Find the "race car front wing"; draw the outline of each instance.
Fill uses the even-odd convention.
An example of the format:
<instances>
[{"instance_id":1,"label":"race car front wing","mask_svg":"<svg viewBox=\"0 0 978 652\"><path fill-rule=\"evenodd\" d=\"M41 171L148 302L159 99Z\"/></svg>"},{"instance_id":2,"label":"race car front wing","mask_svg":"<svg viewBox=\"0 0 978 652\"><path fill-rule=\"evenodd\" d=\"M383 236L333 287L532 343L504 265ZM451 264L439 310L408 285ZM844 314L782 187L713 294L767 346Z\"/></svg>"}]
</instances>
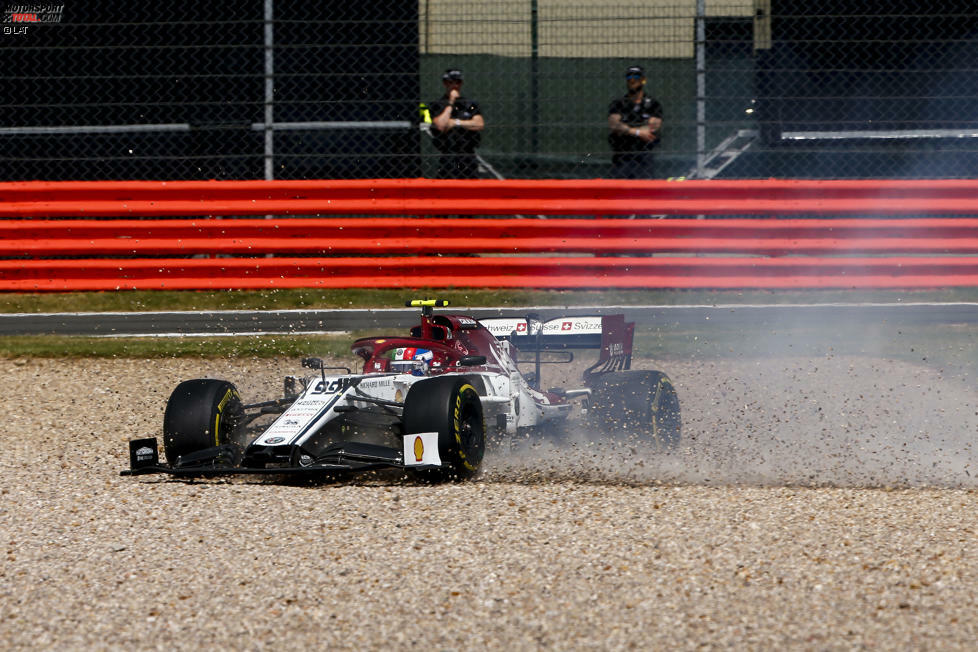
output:
<instances>
[{"instance_id":1,"label":"race car front wing","mask_svg":"<svg viewBox=\"0 0 978 652\"><path fill-rule=\"evenodd\" d=\"M240 447L230 444L211 448L180 457L175 464L165 464L159 461L158 443L155 437L132 440L129 441L130 468L119 473L124 476L132 476L159 473L185 477L206 477L241 474L262 475L306 475L339 474L389 468L421 470L441 467L440 461L420 464L415 461L405 464L404 452L393 447L357 442L343 442L330 445L315 459L297 450L294 457L300 463L287 465L251 466L242 464L243 458ZM428 436L428 432L413 437Z\"/></svg>"}]
</instances>

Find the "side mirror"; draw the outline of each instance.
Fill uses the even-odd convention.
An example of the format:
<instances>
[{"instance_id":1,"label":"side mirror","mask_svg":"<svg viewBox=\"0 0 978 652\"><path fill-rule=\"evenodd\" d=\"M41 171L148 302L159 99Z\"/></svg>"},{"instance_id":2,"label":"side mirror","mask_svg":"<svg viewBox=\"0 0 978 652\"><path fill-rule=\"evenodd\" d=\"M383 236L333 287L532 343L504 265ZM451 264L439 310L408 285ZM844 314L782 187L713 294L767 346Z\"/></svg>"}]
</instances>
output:
<instances>
[{"instance_id":1,"label":"side mirror","mask_svg":"<svg viewBox=\"0 0 978 652\"><path fill-rule=\"evenodd\" d=\"M458 365L461 366L478 366L485 365L487 360L485 355L468 355L460 358Z\"/></svg>"},{"instance_id":2,"label":"side mirror","mask_svg":"<svg viewBox=\"0 0 978 652\"><path fill-rule=\"evenodd\" d=\"M301 361L301 367L319 370L324 368L324 364L322 359L314 357L307 358L303 358Z\"/></svg>"},{"instance_id":3,"label":"side mirror","mask_svg":"<svg viewBox=\"0 0 978 652\"><path fill-rule=\"evenodd\" d=\"M322 358L312 357L301 359L301 367L317 370L321 370L324 374L326 370L343 370L347 375L351 374L351 370L347 367L343 366L335 366L337 367L326 366Z\"/></svg>"},{"instance_id":4,"label":"side mirror","mask_svg":"<svg viewBox=\"0 0 978 652\"><path fill-rule=\"evenodd\" d=\"M293 400L299 397L299 396L306 388L299 389L299 383L304 381L294 376L284 376L284 390L283 395L286 400Z\"/></svg>"}]
</instances>

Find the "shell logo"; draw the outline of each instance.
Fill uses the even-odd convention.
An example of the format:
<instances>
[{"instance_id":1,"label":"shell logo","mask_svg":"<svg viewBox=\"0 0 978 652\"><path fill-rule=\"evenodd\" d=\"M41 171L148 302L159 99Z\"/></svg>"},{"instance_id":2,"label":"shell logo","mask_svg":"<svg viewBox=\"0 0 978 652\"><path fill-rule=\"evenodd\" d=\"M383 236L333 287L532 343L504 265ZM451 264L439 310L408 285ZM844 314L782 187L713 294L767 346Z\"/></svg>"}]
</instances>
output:
<instances>
[{"instance_id":1,"label":"shell logo","mask_svg":"<svg viewBox=\"0 0 978 652\"><path fill-rule=\"evenodd\" d=\"M423 460L424 448L423 440L420 436L416 436L413 447L416 462L420 462Z\"/></svg>"},{"instance_id":2,"label":"shell logo","mask_svg":"<svg viewBox=\"0 0 978 652\"><path fill-rule=\"evenodd\" d=\"M397 389L395 393L395 395L394 400L399 403L403 403L403 394L401 390L402 389Z\"/></svg>"}]
</instances>

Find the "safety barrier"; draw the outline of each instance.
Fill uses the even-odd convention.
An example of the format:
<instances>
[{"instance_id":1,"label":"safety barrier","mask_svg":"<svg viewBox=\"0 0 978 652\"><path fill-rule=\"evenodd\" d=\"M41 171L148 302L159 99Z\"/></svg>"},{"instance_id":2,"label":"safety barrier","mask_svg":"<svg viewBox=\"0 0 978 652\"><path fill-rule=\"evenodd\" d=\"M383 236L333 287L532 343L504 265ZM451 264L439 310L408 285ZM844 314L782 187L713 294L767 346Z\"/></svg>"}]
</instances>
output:
<instances>
[{"instance_id":1,"label":"safety barrier","mask_svg":"<svg viewBox=\"0 0 978 652\"><path fill-rule=\"evenodd\" d=\"M966 254L978 251L978 218L862 219L648 219L588 219L555 217L542 220L503 218L340 218L100 220L0 220L0 257L213 255L432 254L500 253L515 254L560 253L633 254L696 253L749 253L768 256L799 254Z\"/></svg>"},{"instance_id":2,"label":"safety barrier","mask_svg":"<svg viewBox=\"0 0 978 652\"><path fill-rule=\"evenodd\" d=\"M623 215L642 214L709 215L871 214L875 215L954 214L978 214L978 179L916 180L694 180L678 182L659 180L483 180L377 179L369 180L250 181L0 182L0 217L153 217L203 215L339 215L348 214L393 215Z\"/></svg>"},{"instance_id":3,"label":"safety barrier","mask_svg":"<svg viewBox=\"0 0 978 652\"><path fill-rule=\"evenodd\" d=\"M97 260L0 261L0 273L4 290L28 292L45 291L141 289L259 289L282 288L444 288L455 287L579 289L602 288L916 288L978 285L978 259L950 259L934 257L882 257L877 259L807 258L800 260L761 258L586 258L564 257L517 258L413 257L356 258L182 259Z\"/></svg>"},{"instance_id":4,"label":"safety barrier","mask_svg":"<svg viewBox=\"0 0 978 652\"><path fill-rule=\"evenodd\" d=\"M978 217L895 217L891 215L978 215L978 181L609 181L448 181L390 180L251 182L63 182L0 183L0 239L0 291L55 291L135 289L251 289L296 287L743 288L904 288L978 286ZM679 218L649 219L648 215L751 214L769 217L708 219ZM771 218L782 214L887 214L891 217ZM554 215L545 219L505 217L403 217L407 215L514 215ZM216 215L338 215L334 217L221 218ZM354 213L375 217L337 217Z\"/></svg>"}]
</instances>

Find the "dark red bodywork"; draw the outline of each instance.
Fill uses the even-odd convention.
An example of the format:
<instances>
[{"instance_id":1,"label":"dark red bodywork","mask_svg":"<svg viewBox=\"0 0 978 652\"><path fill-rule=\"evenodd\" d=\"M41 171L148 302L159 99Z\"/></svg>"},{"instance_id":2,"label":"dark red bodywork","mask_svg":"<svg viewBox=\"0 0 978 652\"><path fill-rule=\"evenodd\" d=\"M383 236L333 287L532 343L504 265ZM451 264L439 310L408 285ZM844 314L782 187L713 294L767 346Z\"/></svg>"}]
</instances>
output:
<instances>
[{"instance_id":1,"label":"dark red bodywork","mask_svg":"<svg viewBox=\"0 0 978 652\"><path fill-rule=\"evenodd\" d=\"M482 370L505 372L498 341L492 334L476 320L468 316L439 314L435 315L422 315L421 325L412 328L410 336L378 337L359 338L352 345L352 351L364 360L363 374L390 372L390 359L386 356L392 349L412 347L430 349L434 357L430 364L430 373L435 374L456 370L463 356L481 355L486 357L486 364L481 366L467 366L467 370Z\"/></svg>"}]
</instances>

